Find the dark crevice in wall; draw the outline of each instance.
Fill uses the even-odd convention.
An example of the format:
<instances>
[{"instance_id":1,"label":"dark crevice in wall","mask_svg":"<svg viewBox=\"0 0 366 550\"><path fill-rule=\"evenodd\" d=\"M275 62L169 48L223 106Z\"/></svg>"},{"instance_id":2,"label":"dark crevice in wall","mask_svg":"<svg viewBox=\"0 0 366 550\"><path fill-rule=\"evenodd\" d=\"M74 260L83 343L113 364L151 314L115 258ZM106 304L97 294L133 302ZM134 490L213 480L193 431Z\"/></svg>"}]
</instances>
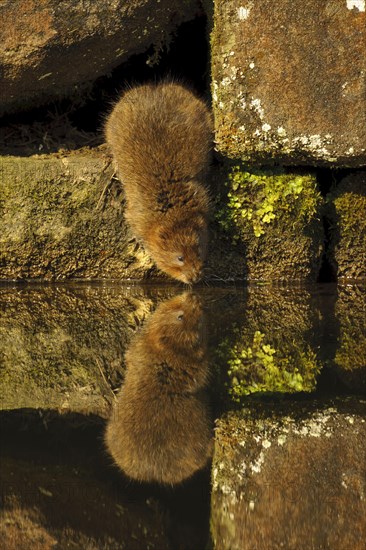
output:
<instances>
[{"instance_id":1,"label":"dark crevice in wall","mask_svg":"<svg viewBox=\"0 0 366 550\"><path fill-rule=\"evenodd\" d=\"M156 53L153 46L143 54L130 57L128 62L118 67L109 75L98 79L93 87L90 100L72 115L72 121L80 130L94 132L101 132L106 114L110 111L111 107L126 87L151 82L157 82L163 79L173 79L189 86L201 96L205 96L209 85L208 62L208 46L206 38L206 17L202 15L193 20L183 24L177 29L175 36L169 45L164 46L160 52ZM155 63L150 61L156 56Z\"/></svg>"},{"instance_id":2,"label":"dark crevice in wall","mask_svg":"<svg viewBox=\"0 0 366 550\"><path fill-rule=\"evenodd\" d=\"M324 231L324 249L320 268L318 278L318 282L324 283L327 282L336 282L336 275L328 259L327 252L329 247L330 237L330 225L328 220L324 215L322 220Z\"/></svg>"},{"instance_id":3,"label":"dark crevice in wall","mask_svg":"<svg viewBox=\"0 0 366 550\"><path fill-rule=\"evenodd\" d=\"M336 276L328 259L327 251L328 251L330 240L330 223L324 212L322 216L322 221L324 232L324 248L321 265L318 277L318 282L332 282L336 281ZM334 170L327 168L318 168L316 173L319 189L324 199L330 190L337 182L337 178Z\"/></svg>"}]
</instances>

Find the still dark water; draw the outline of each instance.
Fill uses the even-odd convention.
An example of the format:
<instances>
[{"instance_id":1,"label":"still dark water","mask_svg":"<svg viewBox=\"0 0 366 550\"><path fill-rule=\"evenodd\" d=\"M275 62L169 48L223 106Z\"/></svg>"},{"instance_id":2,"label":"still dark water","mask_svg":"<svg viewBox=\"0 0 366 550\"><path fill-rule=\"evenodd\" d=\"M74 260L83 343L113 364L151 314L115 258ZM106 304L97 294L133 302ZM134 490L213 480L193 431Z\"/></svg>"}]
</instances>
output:
<instances>
[{"instance_id":1,"label":"still dark water","mask_svg":"<svg viewBox=\"0 0 366 550\"><path fill-rule=\"evenodd\" d=\"M66 285L4 285L0 287L0 400L0 469L1 491L0 533L1 549L54 548L117 549L218 549L246 548L241 535L232 535L241 520L212 492L218 470L239 469L234 437L221 434L215 444L214 421L264 407L274 416L289 407L292 412L319 404L340 400L345 419L355 411L362 416L366 401L366 288L358 285L269 286L184 288L74 283ZM308 542L302 532L303 548L329 548L327 534L321 530ZM262 532L249 548L277 548L267 531L267 540ZM357 496L366 501L366 483L362 471L357 473ZM301 500L298 502L293 528L302 520ZM366 461L366 444L357 448L362 466ZM246 489L238 486L235 498L241 500ZM365 523L357 522L360 538L365 532ZM250 496L248 509L253 510L255 499ZM225 495L225 481L221 481L220 492Z\"/></svg>"}]
</instances>

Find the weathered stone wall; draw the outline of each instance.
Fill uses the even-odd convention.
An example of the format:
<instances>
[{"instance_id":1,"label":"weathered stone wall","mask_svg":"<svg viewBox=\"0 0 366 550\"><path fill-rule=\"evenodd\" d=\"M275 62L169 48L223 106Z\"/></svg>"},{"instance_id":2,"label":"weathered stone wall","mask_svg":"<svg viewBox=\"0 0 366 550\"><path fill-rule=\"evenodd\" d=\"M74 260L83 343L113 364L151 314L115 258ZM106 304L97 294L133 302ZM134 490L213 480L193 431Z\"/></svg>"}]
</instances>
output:
<instances>
[{"instance_id":1,"label":"weathered stone wall","mask_svg":"<svg viewBox=\"0 0 366 550\"><path fill-rule=\"evenodd\" d=\"M217 149L224 167L214 173L212 191L214 207L207 275L212 280L268 280L273 281L318 280L324 246L322 201L315 176L305 171L253 170L253 164L274 163L340 166L366 164L366 137L364 81L366 52L364 3L343 3L339 0L328 1L321 6L313 0L305 5L283 0L275 5L268 1L243 4L236 0L216 0L211 38L212 84ZM23 158L1 157L0 279L137 278L160 275L147 255L133 242L123 217L123 190L113 173L110 161L103 147L94 150ZM167 12L161 2L150 20L146 15L150 5L149 0L134 3L128 10L117 1L113 10L103 5L75 1L62 19L63 4L46 0L40 4L27 4L24 17L16 20L14 32L9 31L10 25L3 25L9 74L24 107L28 100L42 102L42 97L65 85L62 74L81 83L102 73L107 65L118 63L152 42L158 43L178 21L194 16L196 4L190 1L179 9L170 4ZM336 277L364 279L365 275L363 192L364 173L348 179L329 194L327 214L331 226L328 258ZM25 4L18 0L2 6L4 22L18 9L21 14ZM34 88L21 84L31 69ZM63 53L61 70L53 55L59 47ZM25 40L25 21L34 39ZM128 26L129 46L123 46ZM22 46L29 49L27 56L22 56ZM11 93L2 96L11 103ZM10 70L11 63L18 64L16 70ZM44 147L41 135L39 148Z\"/></svg>"},{"instance_id":2,"label":"weathered stone wall","mask_svg":"<svg viewBox=\"0 0 366 550\"><path fill-rule=\"evenodd\" d=\"M59 280L74 278L115 279L139 279L149 276L164 278L157 270L149 257L133 238L124 219L124 204L123 187L115 175L111 161L103 147L50 155L35 155L28 157L1 157L0 174L3 183L0 189L0 279L28 279ZM320 265L323 237L320 209L322 204L315 179L310 175L279 174L275 172L249 173L238 168L231 172L223 172L218 176L219 184L225 192L221 193L223 202L217 202L212 225L210 251L206 273L207 279L290 280L316 280ZM243 218L242 211L247 204L247 216Z\"/></svg>"},{"instance_id":3,"label":"weathered stone wall","mask_svg":"<svg viewBox=\"0 0 366 550\"><path fill-rule=\"evenodd\" d=\"M349 391L366 393L366 289L361 286L351 285L339 286L336 308L336 315L339 325L339 333L338 340L334 357L334 362L338 375Z\"/></svg>"}]
</instances>

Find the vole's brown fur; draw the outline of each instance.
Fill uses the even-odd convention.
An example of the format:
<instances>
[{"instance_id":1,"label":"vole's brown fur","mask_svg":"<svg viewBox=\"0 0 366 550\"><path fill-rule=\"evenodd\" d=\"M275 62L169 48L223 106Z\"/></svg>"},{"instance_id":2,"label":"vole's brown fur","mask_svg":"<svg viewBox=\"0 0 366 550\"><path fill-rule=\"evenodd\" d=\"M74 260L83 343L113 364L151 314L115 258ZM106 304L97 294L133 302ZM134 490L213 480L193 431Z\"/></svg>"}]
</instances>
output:
<instances>
[{"instance_id":1,"label":"vole's brown fur","mask_svg":"<svg viewBox=\"0 0 366 550\"><path fill-rule=\"evenodd\" d=\"M165 82L157 85L151 84L136 87L126 92L115 106L107 121L105 129L106 138L112 152L121 179L124 185L127 200L126 217L136 236L143 241L145 247L160 269L173 277L186 283L192 283L199 279L206 253L209 200L205 182L212 141L212 118L206 105L183 86L172 82Z\"/></svg>"},{"instance_id":2,"label":"vole's brown fur","mask_svg":"<svg viewBox=\"0 0 366 550\"><path fill-rule=\"evenodd\" d=\"M140 481L153 481L172 484L180 482L205 466L212 451L210 414L204 390L208 380L208 366L202 320L202 308L199 300L188 292L160 305L134 340L126 353L126 376L118 397L114 411L108 423L106 434L106 444L117 465L129 476Z\"/></svg>"}]
</instances>

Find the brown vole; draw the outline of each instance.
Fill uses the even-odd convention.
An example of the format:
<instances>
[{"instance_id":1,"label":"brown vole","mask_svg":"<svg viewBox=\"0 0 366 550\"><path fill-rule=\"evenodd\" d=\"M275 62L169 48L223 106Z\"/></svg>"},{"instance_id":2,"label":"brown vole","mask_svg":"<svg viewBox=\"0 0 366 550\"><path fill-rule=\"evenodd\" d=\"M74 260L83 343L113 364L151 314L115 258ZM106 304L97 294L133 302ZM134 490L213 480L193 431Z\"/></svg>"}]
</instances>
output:
<instances>
[{"instance_id":1,"label":"brown vole","mask_svg":"<svg viewBox=\"0 0 366 550\"><path fill-rule=\"evenodd\" d=\"M117 464L125 474L140 481L157 482L168 484L179 483L206 465L212 452L212 427L207 397L204 391L208 381L208 365L202 319L202 307L197 297L187 292L160 305L131 344L126 354L126 376L107 427L105 440L108 450Z\"/></svg>"},{"instance_id":2,"label":"brown vole","mask_svg":"<svg viewBox=\"0 0 366 550\"><path fill-rule=\"evenodd\" d=\"M207 245L207 221L209 209L209 200L205 183L212 142L212 118L207 106L187 89L172 81L158 84L148 84L128 90L117 103L107 120L105 128L106 139L112 152L119 176L124 185L127 203L126 217L136 237L142 240L145 248L160 269L175 278L186 283L193 283L200 278Z\"/></svg>"}]
</instances>

